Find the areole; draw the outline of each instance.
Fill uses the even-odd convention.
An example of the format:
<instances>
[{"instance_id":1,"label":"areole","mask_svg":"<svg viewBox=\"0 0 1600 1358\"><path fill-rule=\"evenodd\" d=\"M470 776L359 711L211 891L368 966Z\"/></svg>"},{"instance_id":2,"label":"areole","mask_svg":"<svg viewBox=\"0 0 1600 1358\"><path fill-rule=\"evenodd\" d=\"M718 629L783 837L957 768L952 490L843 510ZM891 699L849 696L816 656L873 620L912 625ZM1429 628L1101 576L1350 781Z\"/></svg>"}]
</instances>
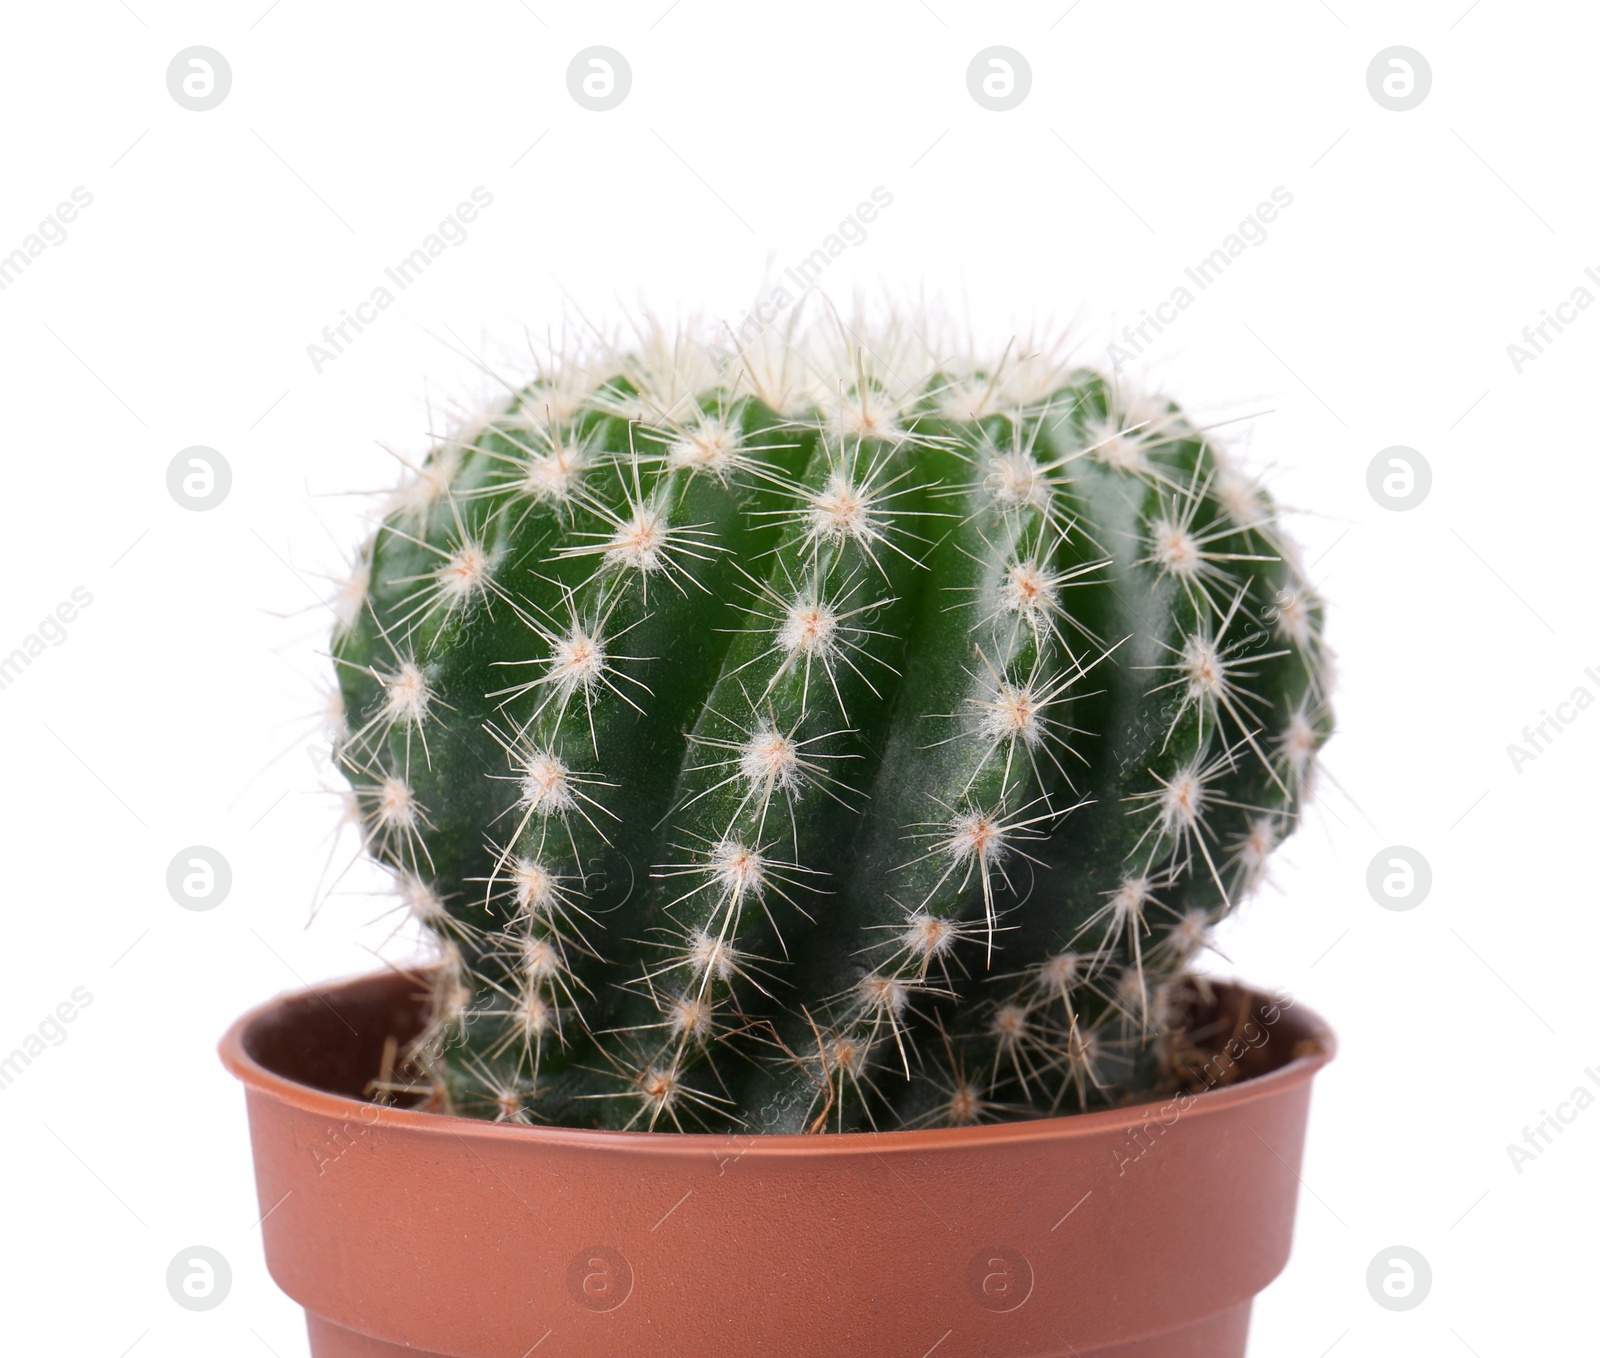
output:
<instances>
[{"instance_id":1,"label":"areole","mask_svg":"<svg viewBox=\"0 0 1600 1358\"><path fill-rule=\"evenodd\" d=\"M1282 1268L1289 1250L1312 1076L1335 1052L1331 1031L1304 1007L1226 984L1214 988L1234 1082L1158 1104L1054 1118L929 1131L766 1136L623 1132L507 1125L376 1105L358 1097L387 1040L406 1040L422 1026L425 976L388 972L281 997L240 1018L221 1042L222 1061L246 1086L267 1257L274 1279L306 1309L315 1358L548 1357L940 1354L940 1358L1242 1358L1252 1299Z\"/></svg>"}]
</instances>

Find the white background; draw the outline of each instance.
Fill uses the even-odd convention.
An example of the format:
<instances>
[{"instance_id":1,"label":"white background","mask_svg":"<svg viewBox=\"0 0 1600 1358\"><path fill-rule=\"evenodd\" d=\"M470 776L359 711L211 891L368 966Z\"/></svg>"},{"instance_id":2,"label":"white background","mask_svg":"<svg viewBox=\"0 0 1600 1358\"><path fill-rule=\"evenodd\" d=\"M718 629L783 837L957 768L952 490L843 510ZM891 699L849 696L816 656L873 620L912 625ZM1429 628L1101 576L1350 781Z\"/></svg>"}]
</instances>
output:
<instances>
[{"instance_id":1,"label":"white background","mask_svg":"<svg viewBox=\"0 0 1600 1358\"><path fill-rule=\"evenodd\" d=\"M18 645L79 585L94 601L0 696L6 876L0 1050L10 1050L80 985L94 1000L1 1097L7 1349L80 1355L304 1354L301 1315L264 1272L240 1090L218 1068L213 1043L239 1010L283 988L407 954L337 824L320 765L328 593L370 501L429 429L492 391L471 356L514 370L524 336L647 306L738 319L767 274L810 252L878 184L894 203L825 277L830 295L938 296L989 341L1040 318L1074 322L1083 357L1102 362L1112 330L1160 300L1279 184L1294 203L1146 357L1156 380L1205 416L1250 415L1240 439L1298 518L1342 664L1323 800L1224 939L1220 969L1286 987L1337 1025L1343 1050L1317 1084L1294 1259L1257 1305L1253 1355L1526 1355L1591 1337L1599 1107L1517 1173L1506 1150L1600 1065L1592 996L1600 937L1591 872L1600 710L1590 710L1518 773L1506 746L1598 669L1593 388L1600 310L1585 313L1518 374L1505 347L1600 267L1592 145L1599 24L1577 4L1275 0L1230 5L1054 3L571 4L485 0L456 5L84 2L7 8L0 54L0 253L11 251L80 184L94 203L0 295L4 534L0 653ZM305 350L477 185L494 197L469 234L319 375ZM233 1294L206 1315L179 1310L164 1289L167 1260L197 1242L232 1261ZM190 844L215 846L233 867L232 894L208 914L179 910L164 887L168 861ZM1389 844L1411 845L1432 863L1433 892L1411 912L1380 910L1364 885L1369 860ZM1434 469L1432 494L1411 512L1386 511L1367 493L1367 464L1394 443L1419 449ZM1368 1261L1396 1243L1423 1251L1435 1280L1423 1306L1395 1315L1367 1295ZM567 61L592 43L624 52L635 84L619 109L594 114L567 93ZM1034 87L1015 111L986 111L967 94L967 62L992 43L1024 53ZM167 494L167 463L193 443L224 453L234 486L218 509L190 513ZM182 109L165 86L172 55L200 43L227 56L233 89L211 112ZM1434 85L1417 109L1391 113L1367 92L1368 61L1395 43L1425 54Z\"/></svg>"}]
</instances>

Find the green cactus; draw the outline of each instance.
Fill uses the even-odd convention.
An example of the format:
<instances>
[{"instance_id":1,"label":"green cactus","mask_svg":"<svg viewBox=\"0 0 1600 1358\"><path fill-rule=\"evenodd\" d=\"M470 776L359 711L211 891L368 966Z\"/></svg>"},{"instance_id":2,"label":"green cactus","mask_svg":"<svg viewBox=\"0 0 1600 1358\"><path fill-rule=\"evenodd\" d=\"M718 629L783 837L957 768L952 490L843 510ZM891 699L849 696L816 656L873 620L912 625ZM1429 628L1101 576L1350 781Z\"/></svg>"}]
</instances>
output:
<instances>
[{"instance_id":1,"label":"green cactus","mask_svg":"<svg viewBox=\"0 0 1600 1358\"><path fill-rule=\"evenodd\" d=\"M483 423L436 442L369 542L334 647L347 722L339 747L369 852L394 873L407 909L440 943L425 1031L409 1054L415 1084L433 1106L475 1116L589 1126L772 1131L935 1125L1083 1110L1148 1095L1171 1073L1189 964L1294 824L1329 723L1321 613L1266 494L1176 407L1040 353L961 363L900 332L859 344L768 334L736 355L691 334L649 334L637 348L549 366Z\"/></svg>"}]
</instances>

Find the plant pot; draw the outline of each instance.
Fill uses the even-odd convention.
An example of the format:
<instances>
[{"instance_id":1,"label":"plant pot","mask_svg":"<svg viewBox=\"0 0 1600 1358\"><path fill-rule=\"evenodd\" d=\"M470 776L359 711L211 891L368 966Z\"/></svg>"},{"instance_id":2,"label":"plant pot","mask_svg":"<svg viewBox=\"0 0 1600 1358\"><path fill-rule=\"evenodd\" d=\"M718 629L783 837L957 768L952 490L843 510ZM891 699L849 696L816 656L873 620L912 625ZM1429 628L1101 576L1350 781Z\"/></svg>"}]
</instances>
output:
<instances>
[{"instance_id":1,"label":"plant pot","mask_svg":"<svg viewBox=\"0 0 1600 1358\"><path fill-rule=\"evenodd\" d=\"M754 1358L759 1355L1045 1358L1241 1358L1253 1296L1280 1272L1289 1251L1312 1075L1333 1056L1332 1033L1305 1009L1233 986L1217 985L1218 1018L1237 1036L1216 1069L1234 1081L1168 1102L1069 1117L933 1131L771 1137L590 1131L506 1125L375 1105L358 1097L390 1037L405 1041L420 1027L424 978L386 973L278 998L239 1019L220 1044L224 1064L245 1083L268 1265L279 1286L306 1308L315 1358L529 1358Z\"/></svg>"}]
</instances>

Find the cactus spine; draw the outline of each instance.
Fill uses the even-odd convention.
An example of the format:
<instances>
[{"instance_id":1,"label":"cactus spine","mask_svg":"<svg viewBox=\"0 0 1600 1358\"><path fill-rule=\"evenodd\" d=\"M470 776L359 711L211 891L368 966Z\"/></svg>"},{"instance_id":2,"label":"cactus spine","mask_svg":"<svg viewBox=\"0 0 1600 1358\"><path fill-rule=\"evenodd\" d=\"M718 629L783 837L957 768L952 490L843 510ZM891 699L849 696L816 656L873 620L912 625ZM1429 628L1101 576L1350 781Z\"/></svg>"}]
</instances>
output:
<instances>
[{"instance_id":1,"label":"cactus spine","mask_svg":"<svg viewBox=\"0 0 1600 1358\"><path fill-rule=\"evenodd\" d=\"M1294 826L1329 722L1320 610L1265 493L1175 407L1038 354L958 364L902 332L857 345L789 335L731 356L692 334L654 334L637 349L549 367L485 422L435 443L364 549L356 609L333 638L347 725L340 752L370 852L393 872L408 910L439 942L427 1028L411 1057L433 1106L482 1117L614 1127L791 1131L957 1123L1101 1107L1156 1088L1171 1056L1175 999L1212 925L1259 882L1268 854Z\"/></svg>"}]
</instances>

